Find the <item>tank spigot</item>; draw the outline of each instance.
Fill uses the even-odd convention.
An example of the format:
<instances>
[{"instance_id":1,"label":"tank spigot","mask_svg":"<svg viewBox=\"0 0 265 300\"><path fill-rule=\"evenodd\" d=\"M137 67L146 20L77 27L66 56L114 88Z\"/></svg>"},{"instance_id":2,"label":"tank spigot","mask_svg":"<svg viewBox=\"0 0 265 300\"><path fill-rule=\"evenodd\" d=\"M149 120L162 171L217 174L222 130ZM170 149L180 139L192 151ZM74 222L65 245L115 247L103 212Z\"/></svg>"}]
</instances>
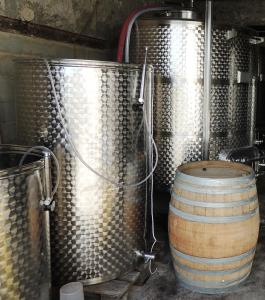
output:
<instances>
[{"instance_id":1,"label":"tank spigot","mask_svg":"<svg viewBox=\"0 0 265 300\"><path fill-rule=\"evenodd\" d=\"M150 261L151 260L155 260L155 254L142 251L136 250L135 253L138 258L143 258L145 262L145 263Z\"/></svg>"}]
</instances>

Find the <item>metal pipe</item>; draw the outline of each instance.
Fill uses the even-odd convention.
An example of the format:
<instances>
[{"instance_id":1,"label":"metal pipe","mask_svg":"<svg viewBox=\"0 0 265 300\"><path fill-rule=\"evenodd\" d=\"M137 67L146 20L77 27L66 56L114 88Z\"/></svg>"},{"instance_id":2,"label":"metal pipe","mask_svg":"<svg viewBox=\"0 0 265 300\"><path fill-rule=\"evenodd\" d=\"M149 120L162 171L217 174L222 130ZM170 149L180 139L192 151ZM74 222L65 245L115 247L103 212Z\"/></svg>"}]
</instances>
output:
<instances>
[{"instance_id":1,"label":"metal pipe","mask_svg":"<svg viewBox=\"0 0 265 300\"><path fill-rule=\"evenodd\" d=\"M251 104L250 113L251 111L250 120L250 129L251 127L250 136L250 144L253 145L254 145L255 141L255 135L254 137L255 132L256 118L257 98L257 88L258 90L257 81L257 77L255 76L253 76L251 84L251 92L250 90L251 96L251 101L250 106Z\"/></svg>"},{"instance_id":2,"label":"metal pipe","mask_svg":"<svg viewBox=\"0 0 265 300\"><path fill-rule=\"evenodd\" d=\"M205 23L205 38L204 73L204 97L203 120L203 159L208 161L209 157L209 150L210 128L210 108L211 86L211 62L212 40L212 0L206 0Z\"/></svg>"},{"instance_id":3,"label":"metal pipe","mask_svg":"<svg viewBox=\"0 0 265 300\"><path fill-rule=\"evenodd\" d=\"M140 104L144 104L144 95L145 81L146 73L147 61L148 47L145 47L145 54L143 67L142 74L141 82L140 93L139 102Z\"/></svg>"}]
</instances>

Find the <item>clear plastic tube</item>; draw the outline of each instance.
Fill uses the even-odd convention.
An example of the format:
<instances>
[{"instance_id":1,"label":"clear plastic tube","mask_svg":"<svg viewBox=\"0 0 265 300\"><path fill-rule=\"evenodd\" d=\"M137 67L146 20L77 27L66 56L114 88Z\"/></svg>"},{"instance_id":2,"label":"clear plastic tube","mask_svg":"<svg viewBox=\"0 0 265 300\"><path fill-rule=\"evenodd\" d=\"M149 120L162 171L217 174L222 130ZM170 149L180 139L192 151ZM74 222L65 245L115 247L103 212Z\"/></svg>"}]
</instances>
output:
<instances>
[{"instance_id":1,"label":"clear plastic tube","mask_svg":"<svg viewBox=\"0 0 265 300\"><path fill-rule=\"evenodd\" d=\"M150 139L154 149L156 158L155 163L150 172L144 179L138 182L130 184L126 184L117 182L101 174L88 164L87 163L83 158L77 149L66 127L64 119L61 110L58 98L55 87L54 81L52 75L50 66L47 60L45 58L44 60L45 64L47 68L49 78L52 88L58 113L60 118L61 124L65 132L65 134L70 145L76 156L85 167L98 176L103 179L109 182L118 187L129 188L131 188L139 186L146 182L153 174L157 166L158 162L158 152L157 147L154 140L149 127L145 110L143 105L143 116L146 129L148 136Z\"/></svg>"},{"instance_id":2,"label":"clear plastic tube","mask_svg":"<svg viewBox=\"0 0 265 300\"><path fill-rule=\"evenodd\" d=\"M54 196L58 189L60 180L60 166L57 158L53 152L51 150L44 146L34 146L30 148L24 153L24 154L21 159L19 163L19 167L21 167L22 166L25 159L32 151L36 149L37 150L42 150L50 153L55 163L56 169L56 174L57 174L56 178L56 182L53 190L51 194L51 198L52 200Z\"/></svg>"}]
</instances>

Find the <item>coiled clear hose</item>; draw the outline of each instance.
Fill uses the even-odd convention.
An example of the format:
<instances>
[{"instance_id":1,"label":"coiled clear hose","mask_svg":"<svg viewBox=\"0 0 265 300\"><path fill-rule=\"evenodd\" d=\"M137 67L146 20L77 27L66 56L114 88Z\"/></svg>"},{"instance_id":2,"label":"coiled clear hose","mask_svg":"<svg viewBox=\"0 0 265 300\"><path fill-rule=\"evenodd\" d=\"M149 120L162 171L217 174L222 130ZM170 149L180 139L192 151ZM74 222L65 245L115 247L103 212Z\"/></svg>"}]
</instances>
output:
<instances>
[{"instance_id":1,"label":"coiled clear hose","mask_svg":"<svg viewBox=\"0 0 265 300\"><path fill-rule=\"evenodd\" d=\"M45 58L44 61L48 71L48 75L52 88L58 113L60 118L61 124L64 130L69 143L76 156L85 167L98 176L103 179L109 182L118 187L127 188L131 188L139 186L146 182L153 174L157 166L158 162L158 150L152 134L148 124L146 113L146 112L143 105L143 117L147 133L151 141L153 149L154 149L156 158L155 163L152 167L152 169L148 175L142 180L138 182L130 184L126 184L117 182L105 176L97 171L86 162L81 155L77 149L66 127L64 119L61 110L58 98L56 91L54 82L50 66L47 60Z\"/></svg>"},{"instance_id":2,"label":"coiled clear hose","mask_svg":"<svg viewBox=\"0 0 265 300\"><path fill-rule=\"evenodd\" d=\"M51 198L52 200L54 196L58 189L60 180L60 166L57 158L53 152L51 150L44 146L34 146L30 148L23 154L23 155L19 163L19 167L21 168L23 164L24 161L29 154L34 150L40 150L44 151L49 152L53 159L56 167L56 180L55 185L51 193Z\"/></svg>"}]
</instances>

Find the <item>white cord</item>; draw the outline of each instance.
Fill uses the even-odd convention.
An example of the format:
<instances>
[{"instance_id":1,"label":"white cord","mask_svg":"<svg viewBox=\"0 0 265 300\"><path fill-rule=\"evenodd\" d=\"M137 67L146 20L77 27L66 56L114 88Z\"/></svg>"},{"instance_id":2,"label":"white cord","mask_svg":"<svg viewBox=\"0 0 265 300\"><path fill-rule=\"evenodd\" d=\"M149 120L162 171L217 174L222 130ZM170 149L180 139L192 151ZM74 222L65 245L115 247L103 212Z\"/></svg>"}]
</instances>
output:
<instances>
[{"instance_id":1,"label":"white cord","mask_svg":"<svg viewBox=\"0 0 265 300\"><path fill-rule=\"evenodd\" d=\"M152 253L154 247L157 242L157 240L155 234L154 214L154 207L153 190L153 175L151 178L151 215L152 229L152 233L153 243L150 250L150 253ZM156 267L154 271L152 271L152 260L150 260L149 263L149 271L151 275L155 274L157 272L157 268Z\"/></svg>"},{"instance_id":2,"label":"white cord","mask_svg":"<svg viewBox=\"0 0 265 300\"><path fill-rule=\"evenodd\" d=\"M44 146L33 146L25 152L21 159L19 163L19 167L21 167L22 166L25 159L32 151L36 149L39 150L43 150L49 152L53 158L54 162L55 162L56 170L56 181L55 186L51 194L51 198L52 200L54 196L58 189L60 180L60 166L56 156L55 155L50 149Z\"/></svg>"},{"instance_id":3,"label":"white cord","mask_svg":"<svg viewBox=\"0 0 265 300\"><path fill-rule=\"evenodd\" d=\"M52 75L50 66L47 60L45 59L44 59L48 72L49 78L51 83L52 89L54 96L56 105L61 122L61 124L64 130L69 143L71 146L75 154L82 164L86 167L92 172L103 179L109 182L118 187L128 188L132 187L136 187L141 185L147 181L153 174L157 166L158 162L158 154L157 147L154 140L152 135L150 133L145 111L143 106L143 115L145 121L146 129L151 140L156 154L156 160L154 165L150 173L144 179L139 182L131 184L126 185L123 183L119 183L101 174L89 165L86 162L82 157L72 140L72 139L66 127L64 119L62 115L60 106L55 87L54 82Z\"/></svg>"}]
</instances>

